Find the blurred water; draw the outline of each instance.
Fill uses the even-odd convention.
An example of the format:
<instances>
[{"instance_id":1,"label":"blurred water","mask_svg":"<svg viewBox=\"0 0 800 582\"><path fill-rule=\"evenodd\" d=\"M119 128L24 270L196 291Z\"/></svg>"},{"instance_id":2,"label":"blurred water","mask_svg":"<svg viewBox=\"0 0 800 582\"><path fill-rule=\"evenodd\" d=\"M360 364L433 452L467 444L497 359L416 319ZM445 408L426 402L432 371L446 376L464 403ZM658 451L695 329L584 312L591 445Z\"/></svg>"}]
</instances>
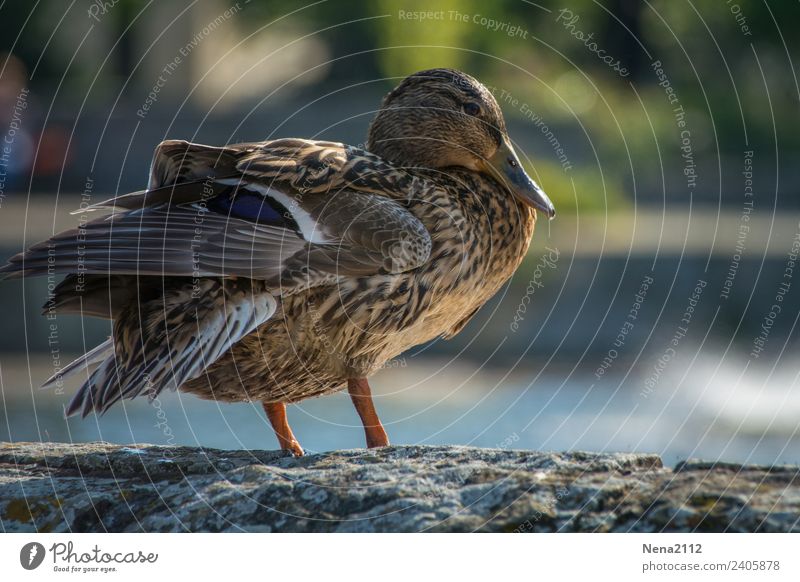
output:
<instances>
[{"instance_id":1,"label":"blurred water","mask_svg":"<svg viewBox=\"0 0 800 582\"><path fill-rule=\"evenodd\" d=\"M667 465L688 457L765 464L800 463L800 401L792 377L755 380L705 362L696 365L688 381L683 369L673 377L663 377L657 390L645 397L634 386L642 384L634 372L622 383L610 377L595 385L592 372L549 371L537 376L537 370L488 368L467 362L457 364L416 359L406 367L381 371L373 380L376 403L393 444L451 444L548 450L632 451L660 453ZM195 445L234 449L275 449L275 440L259 403L229 404L204 401L190 395L163 394L156 406L137 399L116 406L103 417L64 419L61 411L76 387L70 384L61 395L36 388L49 373L49 362L43 357L33 358L29 368L24 356L0 355L2 390L0 439L15 441L95 441ZM310 452L363 446L363 433L346 393L305 401L289 408L290 421L301 444Z\"/></svg>"}]
</instances>

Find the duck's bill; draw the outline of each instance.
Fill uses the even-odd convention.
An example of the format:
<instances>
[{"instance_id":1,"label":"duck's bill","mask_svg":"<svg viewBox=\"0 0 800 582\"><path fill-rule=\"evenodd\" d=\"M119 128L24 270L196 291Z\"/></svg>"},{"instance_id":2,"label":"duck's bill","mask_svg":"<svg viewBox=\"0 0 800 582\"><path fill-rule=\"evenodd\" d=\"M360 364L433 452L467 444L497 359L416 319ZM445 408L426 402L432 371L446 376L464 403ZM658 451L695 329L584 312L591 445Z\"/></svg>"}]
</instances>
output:
<instances>
[{"instance_id":1,"label":"duck's bill","mask_svg":"<svg viewBox=\"0 0 800 582\"><path fill-rule=\"evenodd\" d=\"M551 220L555 215L555 207L548 197L535 181L529 177L523 168L516 153L510 143L505 139L493 157L486 161L486 170L497 180L506 186L513 195L523 202L542 212Z\"/></svg>"}]
</instances>

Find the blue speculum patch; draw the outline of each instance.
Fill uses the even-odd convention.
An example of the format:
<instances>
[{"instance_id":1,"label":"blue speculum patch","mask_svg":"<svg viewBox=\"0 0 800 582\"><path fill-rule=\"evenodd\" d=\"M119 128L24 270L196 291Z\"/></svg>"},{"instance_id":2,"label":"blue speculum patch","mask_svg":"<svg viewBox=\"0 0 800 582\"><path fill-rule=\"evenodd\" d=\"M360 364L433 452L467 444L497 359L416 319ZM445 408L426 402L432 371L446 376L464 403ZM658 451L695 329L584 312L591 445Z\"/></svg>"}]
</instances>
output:
<instances>
[{"instance_id":1,"label":"blue speculum patch","mask_svg":"<svg viewBox=\"0 0 800 582\"><path fill-rule=\"evenodd\" d=\"M286 208L278 202L267 196L250 192L245 189L241 188L229 193L224 193L210 200L207 207L214 212L262 224L277 226L298 231L298 225Z\"/></svg>"}]
</instances>

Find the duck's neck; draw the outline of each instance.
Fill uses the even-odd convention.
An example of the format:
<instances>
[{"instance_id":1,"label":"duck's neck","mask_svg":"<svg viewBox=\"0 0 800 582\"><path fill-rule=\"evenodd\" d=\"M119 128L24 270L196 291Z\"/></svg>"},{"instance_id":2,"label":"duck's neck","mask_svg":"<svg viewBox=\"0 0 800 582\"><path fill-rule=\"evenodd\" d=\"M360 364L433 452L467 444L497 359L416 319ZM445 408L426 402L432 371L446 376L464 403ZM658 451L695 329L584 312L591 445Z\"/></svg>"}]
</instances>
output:
<instances>
[{"instance_id":1,"label":"duck's neck","mask_svg":"<svg viewBox=\"0 0 800 582\"><path fill-rule=\"evenodd\" d=\"M433 212L442 222L425 226L432 227L445 238L455 236L458 240L475 236L477 245L485 252L515 269L526 253L533 233L536 217L534 210L520 201L493 179L480 173L460 168L444 168L439 170L419 169L415 173L443 186L440 199L423 202L431 213L430 205L441 207L442 217ZM449 225L461 232L451 232L443 225L455 221L462 223Z\"/></svg>"}]
</instances>

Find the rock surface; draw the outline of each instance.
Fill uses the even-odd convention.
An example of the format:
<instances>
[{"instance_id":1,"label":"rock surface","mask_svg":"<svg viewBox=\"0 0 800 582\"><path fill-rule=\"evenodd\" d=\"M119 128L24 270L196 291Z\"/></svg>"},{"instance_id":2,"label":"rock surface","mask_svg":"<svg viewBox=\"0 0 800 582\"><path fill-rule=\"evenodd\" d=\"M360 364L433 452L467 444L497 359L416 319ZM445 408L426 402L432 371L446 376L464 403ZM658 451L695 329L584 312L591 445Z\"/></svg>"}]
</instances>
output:
<instances>
[{"instance_id":1,"label":"rock surface","mask_svg":"<svg viewBox=\"0 0 800 582\"><path fill-rule=\"evenodd\" d=\"M272 451L227 451L184 447L124 446L106 444L0 443L0 525L3 531L289 531L395 532L440 531L581 531L800 531L800 467L762 467L688 461L666 469L657 455L641 454L555 453L443 446L410 446L371 450L339 451L294 459Z\"/></svg>"}]
</instances>

